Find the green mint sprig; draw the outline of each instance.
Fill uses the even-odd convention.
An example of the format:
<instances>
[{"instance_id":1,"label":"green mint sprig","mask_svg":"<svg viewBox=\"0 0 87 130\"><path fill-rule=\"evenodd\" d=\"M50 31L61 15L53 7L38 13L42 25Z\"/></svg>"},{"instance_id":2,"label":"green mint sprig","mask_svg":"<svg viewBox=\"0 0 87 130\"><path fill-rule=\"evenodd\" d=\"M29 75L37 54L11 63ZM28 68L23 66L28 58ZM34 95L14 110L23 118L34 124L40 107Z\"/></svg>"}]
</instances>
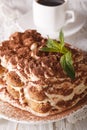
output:
<instances>
[{"instance_id":1,"label":"green mint sprig","mask_svg":"<svg viewBox=\"0 0 87 130\"><path fill-rule=\"evenodd\" d=\"M63 55L60 59L60 62L62 67L69 77L73 80L74 80L75 76L75 72L72 60L72 57L71 52L67 52L67 53Z\"/></svg>"},{"instance_id":2,"label":"green mint sprig","mask_svg":"<svg viewBox=\"0 0 87 130\"><path fill-rule=\"evenodd\" d=\"M48 38L47 42L46 47L41 48L41 51L48 52L57 52L62 54L61 58L60 59L60 63L62 67L65 72L72 80L75 79L75 72L73 64L72 55L71 51L66 48L65 46L64 39L64 35L62 31L62 29L59 34L59 40L60 42L55 41L57 40L53 40L48 37Z\"/></svg>"}]
</instances>

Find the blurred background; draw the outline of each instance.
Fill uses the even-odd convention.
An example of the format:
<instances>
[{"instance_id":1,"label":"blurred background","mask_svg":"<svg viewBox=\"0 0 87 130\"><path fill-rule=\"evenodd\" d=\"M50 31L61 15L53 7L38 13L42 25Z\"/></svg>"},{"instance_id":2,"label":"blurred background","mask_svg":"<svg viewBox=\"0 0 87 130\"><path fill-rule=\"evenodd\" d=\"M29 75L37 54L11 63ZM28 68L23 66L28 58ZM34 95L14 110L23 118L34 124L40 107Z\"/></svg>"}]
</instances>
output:
<instances>
[{"instance_id":1,"label":"blurred background","mask_svg":"<svg viewBox=\"0 0 87 130\"><path fill-rule=\"evenodd\" d=\"M32 4L33 0L0 0L0 41L4 40L8 38L10 34L16 31L24 31L26 29L30 28L34 28L32 18L32 11L31 13L32 8ZM80 21L80 22L85 21L87 21L87 0L68 0L68 7L69 9L73 9L76 13L77 14L81 14L77 17L79 18L80 15ZM78 22L79 25L79 21L77 18ZM81 24L83 23L80 23L80 25Z\"/></svg>"}]
</instances>

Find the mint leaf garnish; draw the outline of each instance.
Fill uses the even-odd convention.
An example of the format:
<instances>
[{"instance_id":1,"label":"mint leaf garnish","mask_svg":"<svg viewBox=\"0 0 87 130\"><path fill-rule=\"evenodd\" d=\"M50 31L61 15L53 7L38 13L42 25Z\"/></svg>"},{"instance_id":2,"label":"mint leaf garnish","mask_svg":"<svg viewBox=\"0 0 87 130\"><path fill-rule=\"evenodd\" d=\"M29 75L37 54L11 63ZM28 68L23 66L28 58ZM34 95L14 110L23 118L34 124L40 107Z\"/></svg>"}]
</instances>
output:
<instances>
[{"instance_id":1,"label":"mint leaf garnish","mask_svg":"<svg viewBox=\"0 0 87 130\"><path fill-rule=\"evenodd\" d=\"M71 54L72 53L68 52L60 58L60 62L62 67L69 77L73 80L75 77L75 71L73 65Z\"/></svg>"},{"instance_id":2,"label":"mint leaf garnish","mask_svg":"<svg viewBox=\"0 0 87 130\"><path fill-rule=\"evenodd\" d=\"M65 44L64 39L64 35L61 29L59 36L59 38L60 42L58 42L55 40L53 40L48 37L48 38L47 42L46 47L41 48L41 51L50 52L57 52L62 54L61 58L60 59L60 63L63 69L70 78L73 79L75 78L75 72L73 64L72 55L73 54L69 51L71 50L69 50L64 46Z\"/></svg>"},{"instance_id":3,"label":"mint leaf garnish","mask_svg":"<svg viewBox=\"0 0 87 130\"><path fill-rule=\"evenodd\" d=\"M61 47L59 44L58 46L58 42L49 38L48 37L47 46L46 44L47 48L55 49L57 52L60 51Z\"/></svg>"},{"instance_id":4,"label":"mint leaf garnish","mask_svg":"<svg viewBox=\"0 0 87 130\"><path fill-rule=\"evenodd\" d=\"M61 47L64 47L64 35L61 29L59 36L59 38L61 45Z\"/></svg>"},{"instance_id":5,"label":"mint leaf garnish","mask_svg":"<svg viewBox=\"0 0 87 130\"><path fill-rule=\"evenodd\" d=\"M44 47L40 49L41 51L50 52L59 52L55 49L46 47Z\"/></svg>"}]
</instances>

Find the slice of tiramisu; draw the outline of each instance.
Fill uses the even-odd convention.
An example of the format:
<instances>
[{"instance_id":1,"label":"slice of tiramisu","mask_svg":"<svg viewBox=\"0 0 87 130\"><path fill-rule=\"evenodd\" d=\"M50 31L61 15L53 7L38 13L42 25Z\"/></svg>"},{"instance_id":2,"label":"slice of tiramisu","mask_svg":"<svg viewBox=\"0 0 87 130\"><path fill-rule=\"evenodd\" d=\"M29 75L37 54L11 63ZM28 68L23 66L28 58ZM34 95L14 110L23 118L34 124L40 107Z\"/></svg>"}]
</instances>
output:
<instances>
[{"instance_id":1,"label":"slice of tiramisu","mask_svg":"<svg viewBox=\"0 0 87 130\"><path fill-rule=\"evenodd\" d=\"M68 44L63 44L63 41L58 42L54 40L49 40L49 44L47 39L43 38L39 33L34 30L28 30L23 33L17 32L10 36L9 40L7 41L2 42L0 46L0 98L3 102L7 102L13 106L29 112L37 116L42 116L40 117L56 114L67 110L71 108L77 104L81 100L87 97L87 52L84 52L76 48L75 48ZM55 43L55 48L54 46ZM71 55L66 55L69 54Z\"/></svg>"}]
</instances>

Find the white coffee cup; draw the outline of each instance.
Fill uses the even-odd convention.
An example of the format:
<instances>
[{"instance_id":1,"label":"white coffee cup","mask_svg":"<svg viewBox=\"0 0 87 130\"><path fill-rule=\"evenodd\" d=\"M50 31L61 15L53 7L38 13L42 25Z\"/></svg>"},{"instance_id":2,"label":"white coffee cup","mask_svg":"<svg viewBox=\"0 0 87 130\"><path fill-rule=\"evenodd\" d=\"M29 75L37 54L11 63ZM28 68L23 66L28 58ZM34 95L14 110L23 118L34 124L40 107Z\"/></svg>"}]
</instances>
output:
<instances>
[{"instance_id":1,"label":"white coffee cup","mask_svg":"<svg viewBox=\"0 0 87 130\"><path fill-rule=\"evenodd\" d=\"M62 27L66 26L66 25L75 21L75 17L74 12L75 11L69 10L67 8L68 3L67 0L63 1L65 2L61 4L56 6L49 6L38 3L38 0L33 0L33 18L35 26L36 26L37 30L39 30L39 32L46 33L44 34L50 35L50 34L58 32Z\"/></svg>"}]
</instances>

